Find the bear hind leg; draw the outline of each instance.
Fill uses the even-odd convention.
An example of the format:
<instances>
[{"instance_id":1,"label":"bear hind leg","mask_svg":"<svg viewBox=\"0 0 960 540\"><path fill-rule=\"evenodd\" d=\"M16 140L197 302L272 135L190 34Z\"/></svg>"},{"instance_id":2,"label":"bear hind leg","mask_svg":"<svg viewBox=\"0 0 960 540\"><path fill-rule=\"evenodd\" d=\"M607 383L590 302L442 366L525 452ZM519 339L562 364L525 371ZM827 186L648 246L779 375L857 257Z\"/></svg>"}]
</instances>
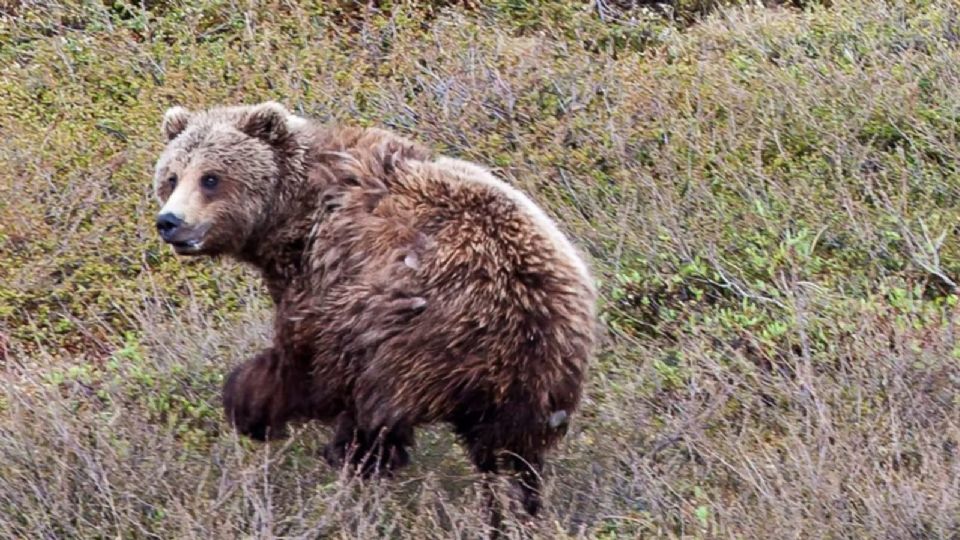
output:
<instances>
[{"instance_id":1,"label":"bear hind leg","mask_svg":"<svg viewBox=\"0 0 960 540\"><path fill-rule=\"evenodd\" d=\"M504 506L493 488L493 481L496 476L503 473L514 473L514 485L519 488L521 505L530 516L537 517L542 507L542 475L544 459L544 448L528 445L527 434L518 434L520 437L512 437L497 423L486 424L463 420L455 423L455 429L462 439L473 464L483 476L483 486L491 531L491 538L499 537L503 523Z\"/></svg>"},{"instance_id":2,"label":"bear hind leg","mask_svg":"<svg viewBox=\"0 0 960 540\"><path fill-rule=\"evenodd\" d=\"M542 483L543 459L542 454L535 452L528 452L526 456L511 454L509 458L513 470L517 475L516 481L520 489L521 495L521 503L528 514L534 517L538 515L542 507L542 499L541 495Z\"/></svg>"},{"instance_id":3,"label":"bear hind leg","mask_svg":"<svg viewBox=\"0 0 960 540\"><path fill-rule=\"evenodd\" d=\"M484 497L484 505L488 516L489 534L488 538L495 539L501 538L503 533L503 525L504 505L498 494L495 486L497 477L501 471L501 466L497 451L498 443L495 432L491 429L491 425L479 422L475 415L467 415L453 420L454 428L464 445L471 461L482 477L481 489Z\"/></svg>"}]
</instances>

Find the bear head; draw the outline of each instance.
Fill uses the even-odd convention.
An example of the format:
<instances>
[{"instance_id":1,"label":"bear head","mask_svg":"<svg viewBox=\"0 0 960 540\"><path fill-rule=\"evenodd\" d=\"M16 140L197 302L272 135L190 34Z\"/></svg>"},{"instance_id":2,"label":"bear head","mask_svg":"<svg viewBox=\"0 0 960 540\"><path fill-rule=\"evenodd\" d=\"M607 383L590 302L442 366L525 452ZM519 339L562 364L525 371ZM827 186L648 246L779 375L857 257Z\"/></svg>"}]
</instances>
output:
<instances>
[{"instance_id":1,"label":"bear head","mask_svg":"<svg viewBox=\"0 0 960 540\"><path fill-rule=\"evenodd\" d=\"M166 146L156 164L154 178L154 192L162 207L156 217L156 227L162 239L181 255L237 255L257 232L266 226L278 195L278 186L287 175L299 149L295 132L306 123L275 101L252 105L216 108L194 112L182 107L172 107L166 111L161 125Z\"/></svg>"}]
</instances>

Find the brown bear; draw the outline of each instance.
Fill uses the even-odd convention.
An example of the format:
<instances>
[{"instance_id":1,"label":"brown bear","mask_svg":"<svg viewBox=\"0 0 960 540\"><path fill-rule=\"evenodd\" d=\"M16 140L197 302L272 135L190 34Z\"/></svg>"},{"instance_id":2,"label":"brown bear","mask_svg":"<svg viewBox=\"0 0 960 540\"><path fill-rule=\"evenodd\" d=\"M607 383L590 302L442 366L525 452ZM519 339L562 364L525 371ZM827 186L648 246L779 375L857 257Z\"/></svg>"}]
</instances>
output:
<instances>
[{"instance_id":1,"label":"brown bear","mask_svg":"<svg viewBox=\"0 0 960 540\"><path fill-rule=\"evenodd\" d=\"M179 255L229 256L258 268L276 307L273 345L233 370L225 382L223 400L227 417L240 432L259 440L283 436L287 422L315 419L336 425L325 456L335 466L347 460L364 474L378 470L389 472L406 463L417 425L441 422L450 424L481 473L518 472L524 508L534 516L540 507L540 474L545 454L563 435L580 401L585 372L596 342L595 289L586 263L553 222L529 198L476 164L433 154L424 147L385 130L325 126L292 114L276 102L216 108L193 113L179 106L167 110L161 127L167 144L156 165L154 187L162 207L155 221L160 235Z\"/></svg>"}]
</instances>

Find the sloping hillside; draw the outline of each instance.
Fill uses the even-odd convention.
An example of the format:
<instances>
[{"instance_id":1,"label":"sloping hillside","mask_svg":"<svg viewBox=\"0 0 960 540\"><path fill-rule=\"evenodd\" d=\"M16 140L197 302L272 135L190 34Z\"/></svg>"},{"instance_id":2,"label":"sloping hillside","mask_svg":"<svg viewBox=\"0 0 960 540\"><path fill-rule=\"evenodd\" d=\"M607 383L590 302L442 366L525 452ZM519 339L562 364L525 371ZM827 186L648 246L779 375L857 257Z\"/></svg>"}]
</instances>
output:
<instances>
[{"instance_id":1,"label":"sloping hillside","mask_svg":"<svg viewBox=\"0 0 960 540\"><path fill-rule=\"evenodd\" d=\"M229 262L177 260L153 231L152 165L162 145L158 126L165 107L276 100L315 118L394 128L443 152L488 164L544 206L591 257L603 292L601 313L608 332L571 434L550 460L546 514L539 523L510 523L546 538L949 538L960 534L960 345L957 328L960 269L960 9L953 2L832 2L830 6L707 9L715 2L679 2L672 19L637 2L503 0L446 6L328 7L322 2L204 0L200 2L49 2L0 9L0 135L0 536L15 538L233 538L237 537L472 538L485 521L471 469L443 428L421 432L412 468L390 483L362 486L338 477L318 458L328 430L309 425L288 442L262 447L237 438L221 420L219 394L223 373L268 340L270 304L252 272Z\"/></svg>"}]
</instances>

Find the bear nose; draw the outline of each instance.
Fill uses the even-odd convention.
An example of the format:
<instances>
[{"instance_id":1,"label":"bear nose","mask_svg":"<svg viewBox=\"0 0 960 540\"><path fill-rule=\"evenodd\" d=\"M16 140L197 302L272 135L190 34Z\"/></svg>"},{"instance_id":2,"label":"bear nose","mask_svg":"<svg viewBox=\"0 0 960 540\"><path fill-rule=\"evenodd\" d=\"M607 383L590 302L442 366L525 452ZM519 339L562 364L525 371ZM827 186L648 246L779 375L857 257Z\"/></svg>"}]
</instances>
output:
<instances>
[{"instance_id":1,"label":"bear nose","mask_svg":"<svg viewBox=\"0 0 960 540\"><path fill-rule=\"evenodd\" d=\"M160 214L156 220L156 227L161 236L166 240L173 236L179 226L183 224L183 220L172 213L168 213Z\"/></svg>"}]
</instances>

